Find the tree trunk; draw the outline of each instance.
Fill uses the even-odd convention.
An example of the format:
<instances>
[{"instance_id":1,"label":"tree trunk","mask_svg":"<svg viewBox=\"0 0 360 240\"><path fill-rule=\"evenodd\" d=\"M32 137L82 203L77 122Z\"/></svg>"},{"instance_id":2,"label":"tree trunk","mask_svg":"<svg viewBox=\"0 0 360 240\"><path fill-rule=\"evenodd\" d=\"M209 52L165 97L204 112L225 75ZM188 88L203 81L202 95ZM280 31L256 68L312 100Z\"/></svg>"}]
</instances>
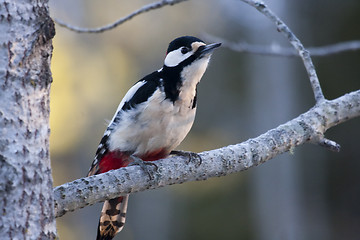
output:
<instances>
[{"instance_id":1,"label":"tree trunk","mask_svg":"<svg viewBox=\"0 0 360 240\"><path fill-rule=\"evenodd\" d=\"M52 181L49 152L49 100L50 84L52 80L50 69L50 62L52 51L52 44L51 40L55 34L54 25L49 16L47 0L0 0L0 149L0 233L1 239L56 239L56 228L53 209Z\"/></svg>"}]
</instances>

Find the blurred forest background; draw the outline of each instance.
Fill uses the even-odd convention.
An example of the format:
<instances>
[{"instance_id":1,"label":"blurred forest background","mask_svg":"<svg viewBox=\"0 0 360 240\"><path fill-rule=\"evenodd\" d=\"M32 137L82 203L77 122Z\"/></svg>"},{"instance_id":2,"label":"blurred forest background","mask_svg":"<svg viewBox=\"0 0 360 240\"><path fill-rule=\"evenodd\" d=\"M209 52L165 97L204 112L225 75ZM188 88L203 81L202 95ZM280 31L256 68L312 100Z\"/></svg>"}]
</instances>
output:
<instances>
[{"instance_id":1,"label":"blurred forest background","mask_svg":"<svg viewBox=\"0 0 360 240\"><path fill-rule=\"evenodd\" d=\"M130 197L127 222L123 232L114 239L133 240L146 239L150 240L217 239L291 240L360 239L360 119L355 119L329 130L325 136L341 144L341 153L334 153L318 146L307 144L248 171L202 182L193 182L135 194ZM252 44L290 46L271 22L251 7L238 0L194 0L142 14L110 31L99 34L81 34L56 26L52 67L54 81L51 90L51 153L54 181L54 186L86 176L101 137L118 104L128 89L143 76L161 67L168 43L178 36L193 35L201 38L203 33L207 33L233 41L244 41ZM199 87L198 110L196 120L192 130L179 149L200 152L247 140L281 124L306 111L314 105L314 99L306 72L299 58L275 57L238 53L224 48L215 51L210 65ZM268 6L283 19L306 46L320 46L344 41L360 39L360 0L355 0L267 0ZM52 16L81 27L97 27L110 23L153 1L141 1L51 0L50 7ZM313 58L325 96L330 100L360 88L360 51ZM60 239L73 240L94 239L102 203L65 215L57 220Z\"/></svg>"}]
</instances>

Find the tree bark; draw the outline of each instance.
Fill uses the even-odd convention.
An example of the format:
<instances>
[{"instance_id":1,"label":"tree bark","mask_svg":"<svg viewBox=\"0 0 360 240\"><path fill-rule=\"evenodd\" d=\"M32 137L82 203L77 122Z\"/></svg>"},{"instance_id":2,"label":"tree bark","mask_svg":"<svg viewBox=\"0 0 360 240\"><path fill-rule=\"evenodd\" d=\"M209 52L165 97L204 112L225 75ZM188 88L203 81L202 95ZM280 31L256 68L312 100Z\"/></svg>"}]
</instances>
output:
<instances>
[{"instance_id":1,"label":"tree bark","mask_svg":"<svg viewBox=\"0 0 360 240\"><path fill-rule=\"evenodd\" d=\"M52 51L52 39L55 34L54 25L49 16L48 1L44 0L7 0L1 0L0 5L0 130L0 232L1 239L56 239L56 233L52 189L52 181L49 152L49 95L52 79L50 69L50 62Z\"/></svg>"}]
</instances>

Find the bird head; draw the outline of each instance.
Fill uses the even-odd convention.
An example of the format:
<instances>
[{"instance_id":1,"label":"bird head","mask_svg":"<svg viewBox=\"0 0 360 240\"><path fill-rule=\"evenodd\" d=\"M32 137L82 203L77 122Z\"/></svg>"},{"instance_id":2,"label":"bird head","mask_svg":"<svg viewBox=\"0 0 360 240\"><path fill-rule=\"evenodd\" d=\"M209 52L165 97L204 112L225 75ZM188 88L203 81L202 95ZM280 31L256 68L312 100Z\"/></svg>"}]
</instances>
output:
<instances>
[{"instance_id":1,"label":"bird head","mask_svg":"<svg viewBox=\"0 0 360 240\"><path fill-rule=\"evenodd\" d=\"M180 66L184 68L185 67L191 65L200 60L205 60L206 64L210 58L211 54L213 50L221 45L222 43L206 44L201 40L195 37L189 36L184 36L174 39L169 45L166 56L164 62L164 66L169 67L176 67Z\"/></svg>"}]
</instances>

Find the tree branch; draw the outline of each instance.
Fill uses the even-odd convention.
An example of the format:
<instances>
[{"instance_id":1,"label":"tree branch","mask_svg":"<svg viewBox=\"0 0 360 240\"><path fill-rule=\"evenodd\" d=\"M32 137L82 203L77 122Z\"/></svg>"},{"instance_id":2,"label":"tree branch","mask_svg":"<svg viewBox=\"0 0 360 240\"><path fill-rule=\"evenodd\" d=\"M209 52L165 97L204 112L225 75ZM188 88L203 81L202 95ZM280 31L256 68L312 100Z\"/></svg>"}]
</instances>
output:
<instances>
[{"instance_id":1,"label":"tree branch","mask_svg":"<svg viewBox=\"0 0 360 240\"><path fill-rule=\"evenodd\" d=\"M142 171L140 167L134 166L119 169L102 174L76 180L54 188L55 210L57 218L68 212L99 202L127 194L161 187L191 181L198 181L217 176L218 177L245 170L262 163L307 142L318 143L323 137L326 130L330 128L360 115L360 89L331 101L327 100L322 101L305 113L290 121L257 137L238 144L200 153L203 160L201 165L197 167L195 163L188 163L181 157L172 157L154 162L159 169L154 173L155 178L150 181L148 174ZM324 145L328 145L328 140L321 141Z\"/></svg>"},{"instance_id":2,"label":"tree branch","mask_svg":"<svg viewBox=\"0 0 360 240\"><path fill-rule=\"evenodd\" d=\"M160 8L167 5L173 5L181 2L188 1L186 0L163 0L156 2L146 5L135 11L125 17L119 19L113 23L101 27L95 28L83 28L75 26L68 24L63 21L59 19L54 19L55 23L72 31L74 31L80 33L100 33L105 31L110 30L125 22L130 20L134 17L143 13Z\"/></svg>"},{"instance_id":3,"label":"tree branch","mask_svg":"<svg viewBox=\"0 0 360 240\"><path fill-rule=\"evenodd\" d=\"M284 22L274 13L266 6L264 2L259 1L255 0L240 0L252 6L272 21L277 27L278 31L282 33L296 50L303 61L305 67L310 80L311 85L313 90L316 102L318 103L325 100L316 72L315 68L311 59L309 52L306 50L301 42Z\"/></svg>"},{"instance_id":4,"label":"tree branch","mask_svg":"<svg viewBox=\"0 0 360 240\"><path fill-rule=\"evenodd\" d=\"M221 42L223 47L225 47L237 52L244 53L263 55L271 56L284 57L299 57L299 54L293 48L285 47L275 44L268 46L251 44L244 42L231 42L219 37L214 36L207 34L203 34L203 38L209 42ZM321 57L332 55L350 51L356 51L360 50L360 40L355 40L353 41L348 41L317 47L307 47L307 49L312 56Z\"/></svg>"}]
</instances>

